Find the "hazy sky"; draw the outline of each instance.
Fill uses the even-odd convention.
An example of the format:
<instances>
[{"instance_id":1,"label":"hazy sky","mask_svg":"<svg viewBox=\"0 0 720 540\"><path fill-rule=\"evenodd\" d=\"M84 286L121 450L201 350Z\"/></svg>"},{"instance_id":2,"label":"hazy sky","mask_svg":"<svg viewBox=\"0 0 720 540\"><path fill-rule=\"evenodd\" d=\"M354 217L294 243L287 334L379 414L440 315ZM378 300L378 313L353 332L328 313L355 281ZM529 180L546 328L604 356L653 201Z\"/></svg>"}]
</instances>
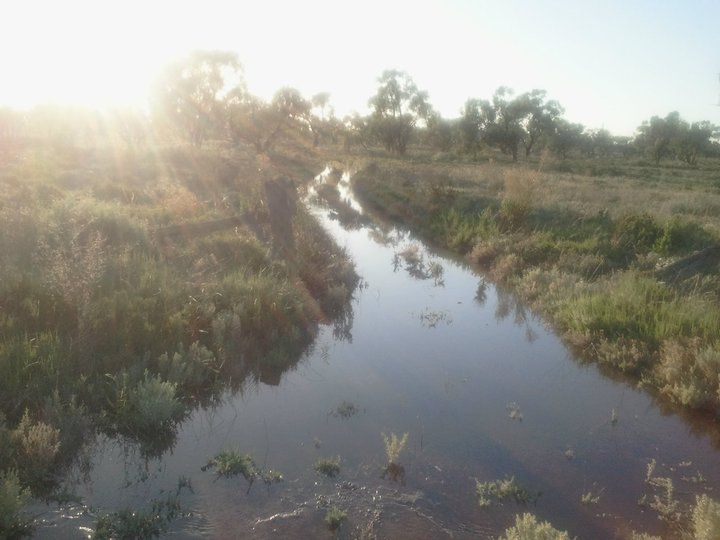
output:
<instances>
[{"instance_id":1,"label":"hazy sky","mask_svg":"<svg viewBox=\"0 0 720 540\"><path fill-rule=\"evenodd\" d=\"M146 103L149 86L160 67L170 59L194 49L223 49L236 51L244 65L250 90L268 98L280 86L293 85L307 95L327 90L339 115L365 109L379 73L386 68L406 69L444 115L455 116L467 97L489 97L497 86L507 85L519 92L541 87L566 108L566 118L593 127L605 127L616 133L630 134L645 118L677 109L689 121L708 119L720 125L720 0L597 1L573 0L423 1L365 0L353 3L340 0L287 1L182 1L8 0L3 3L0 21L0 105L28 106L48 102L102 106Z\"/></svg>"}]
</instances>

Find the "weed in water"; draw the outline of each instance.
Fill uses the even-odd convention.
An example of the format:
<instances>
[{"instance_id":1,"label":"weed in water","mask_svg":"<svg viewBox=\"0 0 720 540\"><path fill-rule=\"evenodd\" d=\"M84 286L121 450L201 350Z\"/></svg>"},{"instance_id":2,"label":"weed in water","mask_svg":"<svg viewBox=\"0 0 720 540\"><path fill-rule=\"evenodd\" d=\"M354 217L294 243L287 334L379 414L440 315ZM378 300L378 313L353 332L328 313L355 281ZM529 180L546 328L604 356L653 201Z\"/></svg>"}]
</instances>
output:
<instances>
[{"instance_id":1,"label":"weed in water","mask_svg":"<svg viewBox=\"0 0 720 540\"><path fill-rule=\"evenodd\" d=\"M104 515L98 520L93 538L97 540L126 539L139 539L158 538L166 531L170 522L180 514L180 506L176 497L171 497L166 500L155 500L150 509L136 510L125 509Z\"/></svg>"},{"instance_id":2,"label":"weed in water","mask_svg":"<svg viewBox=\"0 0 720 540\"><path fill-rule=\"evenodd\" d=\"M332 531L338 530L347 517L347 513L335 506L332 506L327 512L324 520L328 528Z\"/></svg>"},{"instance_id":3,"label":"weed in water","mask_svg":"<svg viewBox=\"0 0 720 540\"><path fill-rule=\"evenodd\" d=\"M570 540L568 533L557 530L549 522L539 522L535 516L526 512L525 514L516 516L515 524L504 532L504 536L500 537L500 540Z\"/></svg>"},{"instance_id":4,"label":"weed in water","mask_svg":"<svg viewBox=\"0 0 720 540\"><path fill-rule=\"evenodd\" d=\"M594 493L590 491L581 495L581 503L584 505L591 505L598 504L601 496L601 491L596 494L592 494Z\"/></svg>"},{"instance_id":5,"label":"weed in water","mask_svg":"<svg viewBox=\"0 0 720 540\"><path fill-rule=\"evenodd\" d=\"M352 403L347 401L343 401L338 407L331 412L332 415L343 419L347 419L353 416L359 412L358 408Z\"/></svg>"},{"instance_id":6,"label":"weed in water","mask_svg":"<svg viewBox=\"0 0 720 540\"><path fill-rule=\"evenodd\" d=\"M322 458L316 461L314 466L314 470L318 473L330 478L333 478L339 474L340 470L340 458L338 457L336 458Z\"/></svg>"},{"instance_id":7,"label":"weed in water","mask_svg":"<svg viewBox=\"0 0 720 540\"><path fill-rule=\"evenodd\" d=\"M400 439L395 433L391 433L389 437L383 433L382 435L385 447L386 455L389 464L397 464L398 462L399 456L407 443L409 433L404 433Z\"/></svg>"},{"instance_id":8,"label":"weed in water","mask_svg":"<svg viewBox=\"0 0 720 540\"><path fill-rule=\"evenodd\" d=\"M249 482L248 492L255 479L260 479L267 485L278 483L283 481L283 476L279 472L269 469L265 470L257 466L253 458L250 454L243 454L235 450L226 450L219 453L204 466L202 470L214 468L218 476L228 478L241 475Z\"/></svg>"},{"instance_id":9,"label":"weed in water","mask_svg":"<svg viewBox=\"0 0 720 540\"><path fill-rule=\"evenodd\" d=\"M517 482L514 476L501 480L497 480L485 482L476 481L476 491L479 506L484 507L490 506L493 502L497 502L505 499L512 498L517 504L525 504L536 501L539 497L540 493L531 492Z\"/></svg>"},{"instance_id":10,"label":"weed in water","mask_svg":"<svg viewBox=\"0 0 720 540\"><path fill-rule=\"evenodd\" d=\"M523 419L523 415L519 406L516 402L512 402L507 405L506 409L508 410L508 417L513 420L522 421Z\"/></svg>"}]
</instances>

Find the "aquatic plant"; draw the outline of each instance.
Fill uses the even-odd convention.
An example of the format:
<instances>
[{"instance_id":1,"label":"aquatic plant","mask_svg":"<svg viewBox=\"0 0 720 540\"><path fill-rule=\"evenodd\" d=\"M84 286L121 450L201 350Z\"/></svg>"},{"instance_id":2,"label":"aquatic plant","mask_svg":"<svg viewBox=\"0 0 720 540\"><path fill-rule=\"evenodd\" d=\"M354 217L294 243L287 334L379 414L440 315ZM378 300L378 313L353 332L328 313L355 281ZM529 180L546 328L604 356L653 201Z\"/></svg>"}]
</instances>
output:
<instances>
[{"instance_id":1,"label":"aquatic plant","mask_svg":"<svg viewBox=\"0 0 720 540\"><path fill-rule=\"evenodd\" d=\"M347 517L347 513L343 511L336 506L333 506L328 509L324 520L326 524L331 531L336 531L340 527Z\"/></svg>"},{"instance_id":2,"label":"aquatic plant","mask_svg":"<svg viewBox=\"0 0 720 540\"><path fill-rule=\"evenodd\" d=\"M256 465L253 457L249 454L243 454L236 450L224 450L211 459L201 470L215 469L217 476L228 478L241 475L249 482L248 492L256 479L261 479L268 487L272 484L282 482L284 479L282 474L271 469L264 469Z\"/></svg>"},{"instance_id":3,"label":"aquatic plant","mask_svg":"<svg viewBox=\"0 0 720 540\"><path fill-rule=\"evenodd\" d=\"M516 516L515 524L506 530L503 536L498 540L571 540L567 532L557 530L548 522L539 522L535 516L529 513Z\"/></svg>"},{"instance_id":4,"label":"aquatic plant","mask_svg":"<svg viewBox=\"0 0 720 540\"><path fill-rule=\"evenodd\" d=\"M96 540L128 540L157 538L167 531L169 523L180 514L181 508L176 496L172 496L165 500L154 500L150 508L138 510L125 509L105 514L98 519L93 537Z\"/></svg>"},{"instance_id":5,"label":"aquatic plant","mask_svg":"<svg viewBox=\"0 0 720 540\"><path fill-rule=\"evenodd\" d=\"M508 417L513 420L523 421L523 415L521 410L519 406L516 402L512 402L507 405L506 409L508 410Z\"/></svg>"},{"instance_id":6,"label":"aquatic plant","mask_svg":"<svg viewBox=\"0 0 720 540\"><path fill-rule=\"evenodd\" d=\"M314 470L318 473L328 477L332 478L338 475L340 471L340 458L338 457L336 458L322 458L317 460L314 466Z\"/></svg>"},{"instance_id":7,"label":"aquatic plant","mask_svg":"<svg viewBox=\"0 0 720 540\"><path fill-rule=\"evenodd\" d=\"M0 472L0 537L8 539L19 538L30 535L32 528L32 522L22 511L30 496L30 491L21 486L17 471L11 469L10 471Z\"/></svg>"},{"instance_id":8,"label":"aquatic plant","mask_svg":"<svg viewBox=\"0 0 720 540\"><path fill-rule=\"evenodd\" d=\"M358 413L358 408L352 403L344 400L331 414L336 417L339 417L343 419L347 419L353 416Z\"/></svg>"},{"instance_id":9,"label":"aquatic plant","mask_svg":"<svg viewBox=\"0 0 720 540\"><path fill-rule=\"evenodd\" d=\"M500 501L511 498L518 504L526 504L530 502L534 502L539 498L540 493L531 492L517 482L514 476L503 479L485 482L476 481L476 493L480 507L485 507L489 506L494 502Z\"/></svg>"},{"instance_id":10,"label":"aquatic plant","mask_svg":"<svg viewBox=\"0 0 720 540\"><path fill-rule=\"evenodd\" d=\"M407 443L409 433L404 433L400 439L394 432L390 432L390 437L383 433L382 435L385 447L386 456L389 464L397 464L400 455Z\"/></svg>"},{"instance_id":11,"label":"aquatic plant","mask_svg":"<svg viewBox=\"0 0 720 540\"><path fill-rule=\"evenodd\" d=\"M682 513L679 502L675 497L675 491L674 484L671 478L665 477L655 476L656 460L652 459L647 465L645 482L659 493L653 493L651 498L648 498L647 494L640 499L640 505L646 504L658 513L659 518L667 523L676 524L680 522L682 518Z\"/></svg>"},{"instance_id":12,"label":"aquatic plant","mask_svg":"<svg viewBox=\"0 0 720 540\"><path fill-rule=\"evenodd\" d=\"M595 494L591 491L589 491L581 495L581 503L584 505L591 505L598 504L601 496L602 491Z\"/></svg>"}]
</instances>

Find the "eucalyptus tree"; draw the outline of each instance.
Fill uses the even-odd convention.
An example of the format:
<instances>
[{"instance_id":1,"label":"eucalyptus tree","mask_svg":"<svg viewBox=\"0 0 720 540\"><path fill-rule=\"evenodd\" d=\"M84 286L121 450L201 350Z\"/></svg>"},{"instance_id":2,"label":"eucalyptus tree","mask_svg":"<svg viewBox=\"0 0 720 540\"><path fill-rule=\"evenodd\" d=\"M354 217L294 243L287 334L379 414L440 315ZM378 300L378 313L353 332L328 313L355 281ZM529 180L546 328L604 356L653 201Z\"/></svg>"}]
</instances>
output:
<instances>
[{"instance_id":1,"label":"eucalyptus tree","mask_svg":"<svg viewBox=\"0 0 720 540\"><path fill-rule=\"evenodd\" d=\"M405 153L418 121L426 121L431 112L427 92L419 90L412 78L407 73L397 70L385 70L378 80L379 86L376 94L369 100L369 104L373 110L370 120L372 131L376 137L387 150L400 155Z\"/></svg>"},{"instance_id":2,"label":"eucalyptus tree","mask_svg":"<svg viewBox=\"0 0 720 540\"><path fill-rule=\"evenodd\" d=\"M185 58L174 62L167 66L156 85L152 111L161 123L174 129L194 146L200 147L209 136L220 133L224 124L225 98L230 88L244 88L242 67L235 53L220 51L195 51Z\"/></svg>"},{"instance_id":3,"label":"eucalyptus tree","mask_svg":"<svg viewBox=\"0 0 720 540\"><path fill-rule=\"evenodd\" d=\"M224 113L230 138L237 144L244 142L252 145L258 153L265 153L271 150L277 142L282 134L293 128L300 130L309 129L310 103L294 88L286 87L278 90L270 102L266 102L246 92L242 87L234 88L228 95L225 104Z\"/></svg>"}]
</instances>

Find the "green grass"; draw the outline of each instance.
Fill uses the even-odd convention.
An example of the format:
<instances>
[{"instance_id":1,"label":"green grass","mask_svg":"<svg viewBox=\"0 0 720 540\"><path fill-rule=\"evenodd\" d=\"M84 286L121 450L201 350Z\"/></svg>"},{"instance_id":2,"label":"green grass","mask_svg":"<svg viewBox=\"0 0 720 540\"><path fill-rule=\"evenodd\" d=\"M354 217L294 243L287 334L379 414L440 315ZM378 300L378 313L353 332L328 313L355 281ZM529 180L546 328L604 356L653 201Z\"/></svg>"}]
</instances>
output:
<instances>
[{"instance_id":1,"label":"green grass","mask_svg":"<svg viewBox=\"0 0 720 540\"><path fill-rule=\"evenodd\" d=\"M335 506L331 506L333 507L329 508L324 519L327 526L331 531L337 531L345 520L347 519L347 513Z\"/></svg>"}]
</instances>

